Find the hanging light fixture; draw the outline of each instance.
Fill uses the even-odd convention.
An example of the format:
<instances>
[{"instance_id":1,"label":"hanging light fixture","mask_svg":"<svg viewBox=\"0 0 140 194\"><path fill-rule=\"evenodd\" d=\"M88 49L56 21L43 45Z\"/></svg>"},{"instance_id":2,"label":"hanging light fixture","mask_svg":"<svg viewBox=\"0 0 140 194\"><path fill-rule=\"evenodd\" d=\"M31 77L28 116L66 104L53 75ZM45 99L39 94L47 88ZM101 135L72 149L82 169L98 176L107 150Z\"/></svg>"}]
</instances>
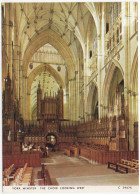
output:
<instances>
[{"instance_id":1,"label":"hanging light fixture","mask_svg":"<svg viewBox=\"0 0 140 194\"><path fill-rule=\"evenodd\" d=\"M32 69L33 67L33 63L30 63L29 68Z\"/></svg>"},{"instance_id":2,"label":"hanging light fixture","mask_svg":"<svg viewBox=\"0 0 140 194\"><path fill-rule=\"evenodd\" d=\"M61 68L59 64L57 67L57 71L60 72L61 70Z\"/></svg>"}]
</instances>

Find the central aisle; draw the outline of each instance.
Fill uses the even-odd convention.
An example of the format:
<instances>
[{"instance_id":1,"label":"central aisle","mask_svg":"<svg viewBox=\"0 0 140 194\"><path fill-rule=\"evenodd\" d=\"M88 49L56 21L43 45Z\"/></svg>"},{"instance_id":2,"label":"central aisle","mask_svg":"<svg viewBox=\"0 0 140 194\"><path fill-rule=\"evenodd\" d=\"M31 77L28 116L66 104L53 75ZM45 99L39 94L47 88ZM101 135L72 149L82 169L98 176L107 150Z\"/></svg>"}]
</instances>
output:
<instances>
[{"instance_id":1,"label":"central aisle","mask_svg":"<svg viewBox=\"0 0 140 194\"><path fill-rule=\"evenodd\" d=\"M50 154L49 158L43 159L42 158L42 162L48 170L51 178L53 180L54 184L58 185L77 186L75 185L82 186L80 185L87 186L99 186L124 185L138 185L138 174L123 174L117 173L113 170L107 168L107 164L103 165L104 164L91 164L86 160L82 158L69 157L65 155L63 151L59 151L55 152L50 152Z\"/></svg>"}]
</instances>

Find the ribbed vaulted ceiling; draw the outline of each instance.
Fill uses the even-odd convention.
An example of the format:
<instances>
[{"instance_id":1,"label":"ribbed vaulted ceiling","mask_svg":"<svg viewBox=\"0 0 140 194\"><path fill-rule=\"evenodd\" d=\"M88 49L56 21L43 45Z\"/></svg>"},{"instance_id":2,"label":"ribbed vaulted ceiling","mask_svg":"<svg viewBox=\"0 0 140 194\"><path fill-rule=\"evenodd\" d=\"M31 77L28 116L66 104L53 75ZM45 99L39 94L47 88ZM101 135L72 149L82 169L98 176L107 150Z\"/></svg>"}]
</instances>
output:
<instances>
[{"instance_id":1,"label":"ribbed vaulted ceiling","mask_svg":"<svg viewBox=\"0 0 140 194\"><path fill-rule=\"evenodd\" d=\"M86 41L87 31L91 21L92 16L90 12L85 3L73 2L62 2L56 3L52 2L44 3L15 3L16 11L16 26L19 34L20 40L22 43L22 49L23 57L24 59L24 54L34 39L36 37L43 32L48 29L50 29L56 33L64 40L66 44L70 49L74 57L75 61L75 66L79 57L79 48L85 52L84 45ZM27 79L34 70L36 68L42 63L51 65L56 71L65 83L67 73L68 73L66 69L67 65L63 58L55 48L50 45L45 45L36 51L29 62L27 70ZM37 99L36 93L39 81L41 82L41 86L44 92L53 93L58 91L59 85L60 83L57 82L55 77L45 70L41 71L35 78L31 85L31 92L29 92L31 95L31 112L36 109ZM57 71L57 67L59 64L62 68L61 67L62 73ZM95 28L95 25L92 27Z\"/></svg>"},{"instance_id":2,"label":"ribbed vaulted ceiling","mask_svg":"<svg viewBox=\"0 0 140 194\"><path fill-rule=\"evenodd\" d=\"M25 50L27 46L29 41L37 34L46 29L50 28L61 36L69 46L73 47L72 50L74 54L77 54L77 50L76 48L79 40L81 44L83 44L87 30L88 22L91 15L91 14L86 7L84 3L73 2L71 3L65 3L59 2L61 3L19 3L15 6L17 6L17 15L18 15L17 19L19 26L18 25L20 35L22 40L24 40L24 48Z\"/></svg>"}]
</instances>

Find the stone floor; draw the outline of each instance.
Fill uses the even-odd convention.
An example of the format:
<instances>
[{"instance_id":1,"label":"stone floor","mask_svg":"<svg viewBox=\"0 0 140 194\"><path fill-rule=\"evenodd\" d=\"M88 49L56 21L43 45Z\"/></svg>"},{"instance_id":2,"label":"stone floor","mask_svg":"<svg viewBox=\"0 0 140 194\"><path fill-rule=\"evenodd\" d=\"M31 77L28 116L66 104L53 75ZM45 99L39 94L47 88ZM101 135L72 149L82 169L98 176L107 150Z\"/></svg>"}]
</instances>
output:
<instances>
[{"instance_id":1,"label":"stone floor","mask_svg":"<svg viewBox=\"0 0 140 194\"><path fill-rule=\"evenodd\" d=\"M60 152L51 152L49 156L49 158L43 159L42 158L42 163L45 165L49 172L51 178L56 184L57 185L61 186L65 185L70 186L77 186L75 185L82 186L105 186L124 185L136 185L136 187L139 183L139 178L138 174L134 173L126 174L122 174L118 173L113 170L107 168L107 165L97 164L91 164L86 160L82 158L69 157L65 155L63 151L58 151Z\"/></svg>"},{"instance_id":2,"label":"stone floor","mask_svg":"<svg viewBox=\"0 0 140 194\"><path fill-rule=\"evenodd\" d=\"M41 177L38 177L38 172L41 172L41 167L34 167L33 170L32 179L31 186L39 186L40 185L39 182L41 179L42 181Z\"/></svg>"}]
</instances>

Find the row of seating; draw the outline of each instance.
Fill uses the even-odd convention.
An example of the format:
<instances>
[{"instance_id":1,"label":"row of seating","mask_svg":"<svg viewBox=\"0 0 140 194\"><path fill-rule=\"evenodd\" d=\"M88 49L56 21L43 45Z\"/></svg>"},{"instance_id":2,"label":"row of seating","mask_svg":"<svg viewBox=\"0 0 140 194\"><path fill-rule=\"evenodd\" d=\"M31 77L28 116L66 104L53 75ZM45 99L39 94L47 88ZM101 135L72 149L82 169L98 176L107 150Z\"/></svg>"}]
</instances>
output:
<instances>
[{"instance_id":1,"label":"row of seating","mask_svg":"<svg viewBox=\"0 0 140 194\"><path fill-rule=\"evenodd\" d=\"M134 162L139 163L139 160L133 159L131 160Z\"/></svg>"},{"instance_id":2,"label":"row of seating","mask_svg":"<svg viewBox=\"0 0 140 194\"><path fill-rule=\"evenodd\" d=\"M94 149L95 150L104 150L108 151L109 149L108 145L94 144L90 145L92 146L88 146Z\"/></svg>"},{"instance_id":3,"label":"row of seating","mask_svg":"<svg viewBox=\"0 0 140 194\"><path fill-rule=\"evenodd\" d=\"M94 161L95 162L103 164L107 164L109 162L116 163L121 162L122 157L123 158L128 160L132 160L134 158L138 159L138 152L134 151L112 151L100 150L96 150L86 145L80 145L79 147L78 145L79 151L79 156L81 156L90 160L90 162Z\"/></svg>"},{"instance_id":4,"label":"row of seating","mask_svg":"<svg viewBox=\"0 0 140 194\"><path fill-rule=\"evenodd\" d=\"M41 176L41 177L43 180L43 184L46 185L53 185L52 182L52 181L49 174L48 169L46 169L44 165L42 165ZM40 180L41 180L41 179L40 178Z\"/></svg>"},{"instance_id":5,"label":"row of seating","mask_svg":"<svg viewBox=\"0 0 140 194\"><path fill-rule=\"evenodd\" d=\"M24 186L30 186L31 184L32 176L33 168L31 167L27 167L28 164L26 162L23 168L17 168L19 169L14 168L14 164L12 164L9 168L4 170L3 173L3 186L9 186L7 185L14 186L19 186L17 185Z\"/></svg>"},{"instance_id":6,"label":"row of seating","mask_svg":"<svg viewBox=\"0 0 140 194\"><path fill-rule=\"evenodd\" d=\"M108 151L108 146L106 145L92 144L91 146L83 145L77 145L71 144L70 146L66 146L68 147L64 149L66 155L71 156L75 156L76 158L79 154L79 151L81 147L83 148L95 150L93 151ZM86 152L87 154L87 151Z\"/></svg>"},{"instance_id":7,"label":"row of seating","mask_svg":"<svg viewBox=\"0 0 140 194\"><path fill-rule=\"evenodd\" d=\"M3 174L5 176L6 176L10 175L13 170L15 169L14 164L13 164L8 167L9 168L4 169Z\"/></svg>"},{"instance_id":8,"label":"row of seating","mask_svg":"<svg viewBox=\"0 0 140 194\"><path fill-rule=\"evenodd\" d=\"M139 163L134 161L136 160L134 159L131 161L122 159L121 162L122 163L117 163L117 168L123 168L123 167L128 169L128 172L138 172L139 168Z\"/></svg>"},{"instance_id":9,"label":"row of seating","mask_svg":"<svg viewBox=\"0 0 140 194\"><path fill-rule=\"evenodd\" d=\"M14 173L15 174L17 169L16 169L14 164L11 164L9 167L4 169L3 174L3 186L8 186L10 182L10 180L14 177Z\"/></svg>"},{"instance_id":10,"label":"row of seating","mask_svg":"<svg viewBox=\"0 0 140 194\"><path fill-rule=\"evenodd\" d=\"M68 156L70 156L70 150L68 149L64 149L65 154Z\"/></svg>"},{"instance_id":11,"label":"row of seating","mask_svg":"<svg viewBox=\"0 0 140 194\"><path fill-rule=\"evenodd\" d=\"M73 144L68 142L66 143L62 142L64 143L60 142L62 143L59 142L59 144L55 146L55 149L58 150L62 150L66 149L70 146Z\"/></svg>"},{"instance_id":12,"label":"row of seating","mask_svg":"<svg viewBox=\"0 0 140 194\"><path fill-rule=\"evenodd\" d=\"M132 173L134 172L138 173L139 171L139 161L135 159L132 159L132 161L128 160L121 159L121 163L117 163L117 164L109 162L108 163L108 168L110 168L116 171L117 172L124 173L128 173L128 172Z\"/></svg>"},{"instance_id":13,"label":"row of seating","mask_svg":"<svg viewBox=\"0 0 140 194\"><path fill-rule=\"evenodd\" d=\"M13 177L13 179L10 183L9 185L11 186L15 186L19 185L21 177L22 177L23 172L23 168L18 168L15 173Z\"/></svg>"},{"instance_id":14,"label":"row of seating","mask_svg":"<svg viewBox=\"0 0 140 194\"><path fill-rule=\"evenodd\" d=\"M23 176L20 183L20 186L30 186L31 184L32 176L33 168L31 167L27 167L25 171L24 172Z\"/></svg>"},{"instance_id":15,"label":"row of seating","mask_svg":"<svg viewBox=\"0 0 140 194\"><path fill-rule=\"evenodd\" d=\"M9 167L10 165L14 163L15 167L18 168L23 168L24 164L27 163L28 163L28 166L37 167L41 166L41 162L40 155L41 155L37 150L36 152L26 153L25 152L21 154L4 154L3 157L3 167L4 169Z\"/></svg>"},{"instance_id":16,"label":"row of seating","mask_svg":"<svg viewBox=\"0 0 140 194\"><path fill-rule=\"evenodd\" d=\"M45 169L44 178L44 185L50 185L51 186L52 185L52 181L48 171L49 170Z\"/></svg>"},{"instance_id":17,"label":"row of seating","mask_svg":"<svg viewBox=\"0 0 140 194\"><path fill-rule=\"evenodd\" d=\"M116 163L108 162L108 168L111 169L115 170L117 172L124 173L128 173L128 168L124 167L120 168L118 168L118 165Z\"/></svg>"}]
</instances>

